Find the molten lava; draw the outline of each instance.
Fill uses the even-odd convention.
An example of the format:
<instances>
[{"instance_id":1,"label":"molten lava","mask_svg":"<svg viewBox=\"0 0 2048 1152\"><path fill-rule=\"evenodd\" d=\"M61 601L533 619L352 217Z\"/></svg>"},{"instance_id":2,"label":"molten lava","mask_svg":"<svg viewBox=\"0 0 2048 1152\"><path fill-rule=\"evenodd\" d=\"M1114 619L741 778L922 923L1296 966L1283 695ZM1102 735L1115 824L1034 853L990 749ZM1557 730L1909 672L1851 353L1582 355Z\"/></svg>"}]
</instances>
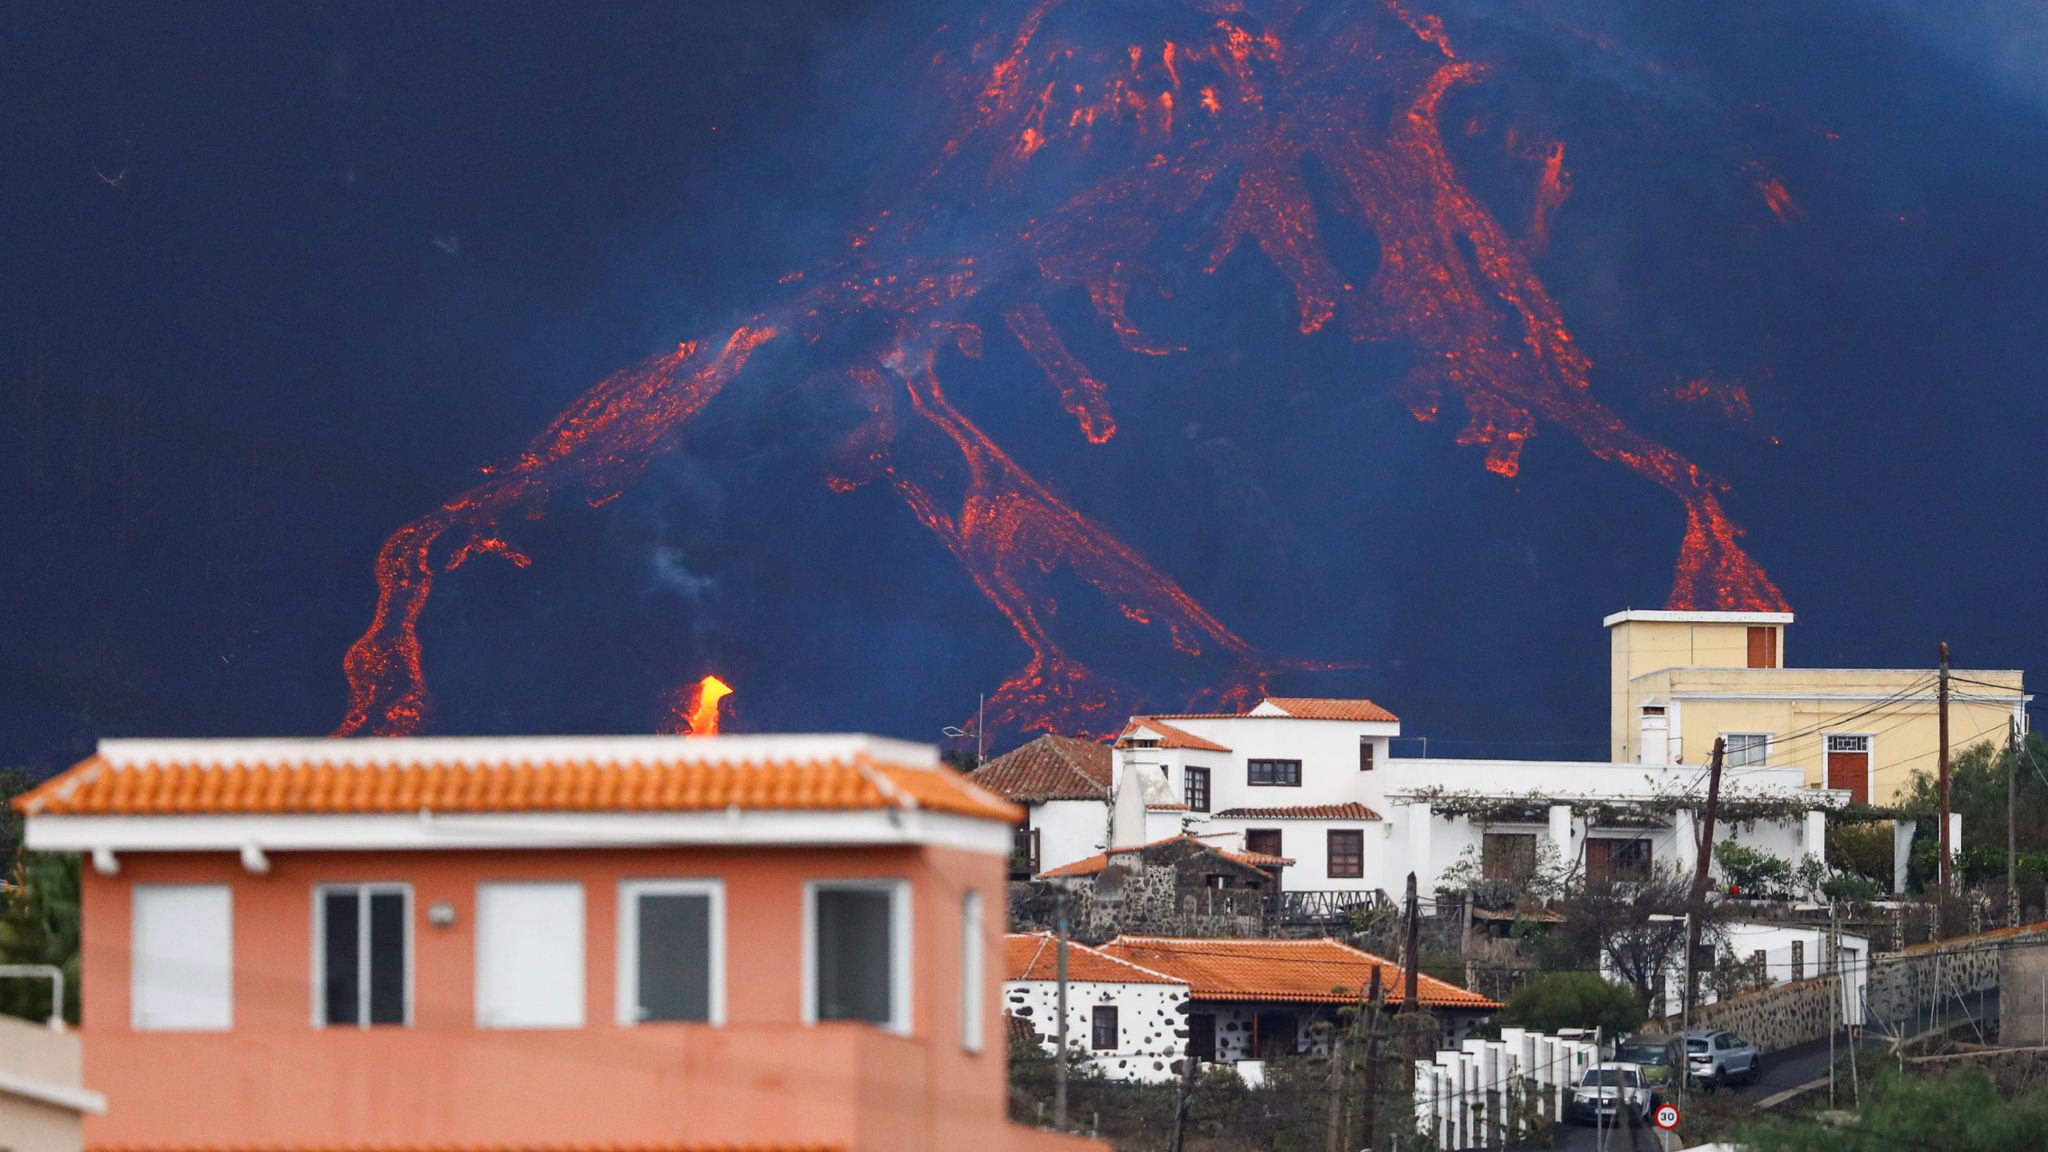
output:
<instances>
[{"instance_id":1,"label":"molten lava","mask_svg":"<svg viewBox=\"0 0 2048 1152\"><path fill-rule=\"evenodd\" d=\"M665 730L671 734L694 736L716 736L720 731L720 703L733 692L732 688L715 675L707 675L702 680L678 693L677 701Z\"/></svg>"},{"instance_id":2,"label":"molten lava","mask_svg":"<svg viewBox=\"0 0 2048 1152\"><path fill-rule=\"evenodd\" d=\"M1027 660L989 700L989 721L1007 729L1109 730L1139 703L1141 695L1098 674L1074 653L1083 627L1062 616L1055 588L1098 596L1213 687L1197 699L1219 707L1259 691L1270 672L1329 665L1271 656L1237 634L1097 519L1065 502L950 401L940 377L976 359L996 318L1030 357L1085 440L1102 444L1117 432L1104 377L1083 363L1052 317L1089 306L1126 354L1167 357L1186 350L1146 332L1136 318L1183 272L1221 274L1233 252L1253 249L1291 285L1297 331L1357 341L1398 340L1417 352L1417 367L1398 392L1417 420L1433 421L1453 397L1467 417L1456 441L1484 450L1484 467L1505 478L1519 475L1522 446L1545 424L1669 493L1685 512L1670 608L1784 609L1784 597L1746 552L1719 501L1724 486L1682 455L1633 431L1591 392L1592 364L1532 264L1570 187L1562 142L1548 142L1537 160L1529 237L1519 243L1464 181L1442 135L1440 111L1454 89L1480 81L1486 67L1460 55L1440 18L1403 6L1209 0L1131 0L1109 21L1087 6L1043 0L1017 25L939 63L956 121L900 202L853 233L838 256L778 281L789 296L705 348L690 344L614 375L577 400L510 463L391 536L378 556L376 613L344 661L352 697L338 734L415 732L430 710L417 627L435 578L484 553L526 564L506 535L571 492L593 506L619 495L717 397L737 404L768 389L735 389L755 351L771 341L813 351L805 375L842 391L860 417L821 478L836 492L878 482L904 502L1020 638ZM1328 216L1341 216L1378 240L1377 266L1352 267L1322 239ZM1756 182L1780 220L1799 211L1773 177ZM712 684L708 678L678 720L694 732ZM1102 36L1150 20L1159 33L1133 41Z\"/></svg>"}]
</instances>

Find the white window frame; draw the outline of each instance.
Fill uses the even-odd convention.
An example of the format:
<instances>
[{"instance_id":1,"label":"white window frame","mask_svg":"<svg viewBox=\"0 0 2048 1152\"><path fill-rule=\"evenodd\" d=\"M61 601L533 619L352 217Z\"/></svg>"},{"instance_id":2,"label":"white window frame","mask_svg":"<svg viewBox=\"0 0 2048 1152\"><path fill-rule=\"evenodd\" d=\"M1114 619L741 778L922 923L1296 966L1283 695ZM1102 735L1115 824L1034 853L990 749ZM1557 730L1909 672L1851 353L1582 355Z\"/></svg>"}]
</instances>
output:
<instances>
[{"instance_id":1,"label":"white window frame","mask_svg":"<svg viewBox=\"0 0 2048 1152\"><path fill-rule=\"evenodd\" d=\"M137 884L130 889L130 974L131 1030L141 1032L221 1032L233 1030L235 1010L234 947L234 894L232 885L212 883L174 883L170 884ZM135 947L142 892L217 891L226 896L228 940L227 998L225 1018L219 1024L168 1026L150 1024L144 1019L140 953Z\"/></svg>"},{"instance_id":2,"label":"white window frame","mask_svg":"<svg viewBox=\"0 0 2048 1152\"><path fill-rule=\"evenodd\" d=\"M1746 767L1759 768L1768 766L1769 758L1775 741L1773 732L1725 732L1721 734L1725 745L1736 737L1753 737L1762 739L1762 758L1751 763L1737 764L1730 762L1730 767Z\"/></svg>"},{"instance_id":3,"label":"white window frame","mask_svg":"<svg viewBox=\"0 0 2048 1152\"><path fill-rule=\"evenodd\" d=\"M705 1024L722 1027L726 1022L726 911L724 882L720 879L685 878L623 879L618 886L617 975L616 1006L618 1023L623 1027ZM708 924L708 1020L704 1022L686 1021L651 1021L639 1019L639 897L645 895L699 895L709 897Z\"/></svg>"},{"instance_id":4,"label":"white window frame","mask_svg":"<svg viewBox=\"0 0 2048 1152\"><path fill-rule=\"evenodd\" d=\"M801 933L802 947L802 1020L805 1025L818 1025L817 983L818 967L816 922L817 894L822 891L854 891L883 892L891 896L891 1020L881 1028L900 1035L911 1035L914 1017L911 1004L914 964L910 881L900 878L852 878L805 881L803 900Z\"/></svg>"},{"instance_id":5,"label":"white window frame","mask_svg":"<svg viewBox=\"0 0 2048 1152\"><path fill-rule=\"evenodd\" d=\"M474 902L476 926L473 930L474 968L473 1011L478 1029L492 1031L565 1031L585 1028L588 1022L588 935L589 897L586 885L579 880L533 879L529 880L487 880L478 882ZM528 888L534 887L570 887L576 890L579 901L576 1014L573 1021L542 1023L519 1022L509 1023L485 1019L484 1014L487 967L482 921L485 889Z\"/></svg>"},{"instance_id":6,"label":"white window frame","mask_svg":"<svg viewBox=\"0 0 2048 1152\"><path fill-rule=\"evenodd\" d=\"M404 1018L399 1027L413 1028L415 1021L415 905L410 883L394 881L317 883L312 890L312 960L311 1019L314 1027L323 1029L354 1026L365 1030L374 1026L367 1021L370 981L368 907L367 895L397 892L402 897L404 910L404 961L405 967ZM353 1024L328 1022L325 1018L325 930L324 897L332 893L356 893L359 898L358 933L358 1004L361 1019ZM374 1027L393 1027L390 1023Z\"/></svg>"},{"instance_id":7,"label":"white window frame","mask_svg":"<svg viewBox=\"0 0 2048 1152\"><path fill-rule=\"evenodd\" d=\"M961 1045L965 1052L979 1054L986 1048L984 1038L986 946L985 904L980 891L967 891L962 897L961 1018Z\"/></svg>"}]
</instances>

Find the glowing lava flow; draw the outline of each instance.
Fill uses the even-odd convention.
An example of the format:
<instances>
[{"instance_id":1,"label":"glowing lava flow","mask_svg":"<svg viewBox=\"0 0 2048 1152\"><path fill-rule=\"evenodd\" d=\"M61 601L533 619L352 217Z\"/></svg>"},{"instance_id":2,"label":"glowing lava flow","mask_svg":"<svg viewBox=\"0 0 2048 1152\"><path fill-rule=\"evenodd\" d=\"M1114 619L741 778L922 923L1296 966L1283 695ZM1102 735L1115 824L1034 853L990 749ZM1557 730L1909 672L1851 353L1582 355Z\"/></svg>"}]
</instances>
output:
<instances>
[{"instance_id":1,"label":"glowing lava flow","mask_svg":"<svg viewBox=\"0 0 2048 1152\"><path fill-rule=\"evenodd\" d=\"M720 703L734 692L732 688L715 675L708 675L696 684L680 692L669 723L665 730L671 734L694 736L714 736L720 732Z\"/></svg>"},{"instance_id":2,"label":"glowing lava flow","mask_svg":"<svg viewBox=\"0 0 2048 1152\"><path fill-rule=\"evenodd\" d=\"M1004 727L1102 731L1132 712L1140 694L1096 674L1080 646L1122 647L1129 637L1091 634L1085 614L1060 614L1059 580L1099 597L1212 688L1192 695L1219 705L1255 692L1272 670L1329 666L1270 657L1237 634L1102 524L1056 496L960 410L939 383L941 357L978 358L985 327L998 318L1035 363L1086 440L1103 444L1117 432L1104 380L1078 359L1051 318L1055 299L1085 300L1127 353L1161 357L1185 350L1143 330L1136 316L1187 269L1221 275L1238 251L1254 249L1292 286L1298 332L1407 343L1420 364L1400 392L1416 419L1434 420L1452 395L1467 416L1457 442L1483 448L1489 471L1516 477L1524 444L1545 423L1672 494L1686 515L1669 605L1676 608L1780 609L1785 599L1742 546L1718 499L1722 486L1677 452L1633 432L1590 392L1591 365L1531 262L1571 186L1559 142L1539 155L1529 239L1519 245L1462 179L1438 125L1445 98L1483 75L1435 16L1384 5L1131 0L1110 21L1091 7L1043 0L1015 27L976 44L963 63L938 55L957 120L901 202L854 233L838 258L781 279L792 295L703 353L693 344L615 375L578 400L507 467L391 536L377 560L377 611L345 661L352 699L339 733L416 731L430 708L416 630L435 577L484 552L527 563L505 538L512 521L543 515L556 495L575 489L593 506L619 494L715 396L763 396L731 387L759 346L781 335L811 359L803 374L843 393L859 417L824 479L835 492L880 482L928 528L1020 638L1028 658L989 701L990 721ZM1320 238L1327 215L1346 216L1378 241L1376 267L1350 268ZM1159 33L1138 43L1100 31L1148 23ZM695 730L711 679L676 720ZM1758 182L1781 220L1798 208Z\"/></svg>"}]
</instances>

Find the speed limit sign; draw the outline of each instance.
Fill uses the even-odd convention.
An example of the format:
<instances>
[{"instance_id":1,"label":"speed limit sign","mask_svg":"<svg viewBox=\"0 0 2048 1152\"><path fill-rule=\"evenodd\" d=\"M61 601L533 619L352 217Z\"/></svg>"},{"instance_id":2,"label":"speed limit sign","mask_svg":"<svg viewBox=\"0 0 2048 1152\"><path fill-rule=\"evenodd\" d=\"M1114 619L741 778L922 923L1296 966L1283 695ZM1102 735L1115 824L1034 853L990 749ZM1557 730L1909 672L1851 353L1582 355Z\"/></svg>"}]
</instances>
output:
<instances>
[{"instance_id":1,"label":"speed limit sign","mask_svg":"<svg viewBox=\"0 0 2048 1152\"><path fill-rule=\"evenodd\" d=\"M1680 1120L1680 1111L1678 1107L1672 1104L1667 1103L1657 1107L1652 1120L1657 1127L1664 1130L1675 1130Z\"/></svg>"}]
</instances>

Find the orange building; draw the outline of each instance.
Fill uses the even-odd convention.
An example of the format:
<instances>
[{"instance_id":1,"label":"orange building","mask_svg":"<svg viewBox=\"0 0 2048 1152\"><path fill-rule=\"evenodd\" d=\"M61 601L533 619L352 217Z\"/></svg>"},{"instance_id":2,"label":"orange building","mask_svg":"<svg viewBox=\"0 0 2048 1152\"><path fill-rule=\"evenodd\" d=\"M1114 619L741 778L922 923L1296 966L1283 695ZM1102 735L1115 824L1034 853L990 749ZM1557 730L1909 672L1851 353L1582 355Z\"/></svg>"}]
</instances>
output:
<instances>
[{"instance_id":1,"label":"orange building","mask_svg":"<svg viewBox=\"0 0 2048 1152\"><path fill-rule=\"evenodd\" d=\"M939 765L931 748L860 736L791 737L117 741L20 800L32 849L84 853L84 1080L107 1097L106 1115L88 1120L89 1147L132 1149L584 1149L1084 1150L1103 1146L1005 1123L1005 1036L998 1007L1005 860L1018 810Z\"/></svg>"}]
</instances>

